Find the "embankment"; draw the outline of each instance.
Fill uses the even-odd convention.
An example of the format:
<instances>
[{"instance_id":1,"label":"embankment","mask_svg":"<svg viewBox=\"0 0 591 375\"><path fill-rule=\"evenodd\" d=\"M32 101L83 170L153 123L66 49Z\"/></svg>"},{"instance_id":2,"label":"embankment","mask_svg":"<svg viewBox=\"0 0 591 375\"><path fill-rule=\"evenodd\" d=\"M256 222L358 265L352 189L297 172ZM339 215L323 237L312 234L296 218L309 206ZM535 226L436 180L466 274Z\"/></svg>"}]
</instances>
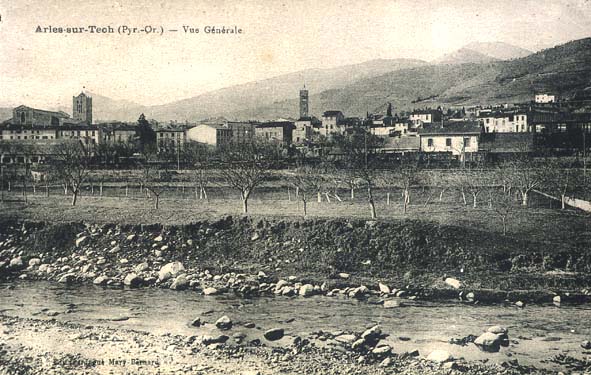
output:
<instances>
[{"instance_id":1,"label":"embankment","mask_svg":"<svg viewBox=\"0 0 591 375\"><path fill-rule=\"evenodd\" d=\"M185 225L133 225L69 223L52 223L6 220L0 223L0 274L4 277L19 277L23 279L43 279L67 282L91 282L102 276L108 285L120 286L131 273L139 277L136 284L169 286L170 280L160 280L159 272L167 263L180 262L189 274L187 286L204 289L212 284L222 289L232 285L227 281L237 274L259 275L249 282L251 289L260 291L260 284L270 285L295 274L298 281L319 285L326 282L325 289L361 285L376 289L379 281L400 290L445 290L434 294L457 296L455 292L448 293L445 276L460 280L462 290L488 290L510 292L517 290L545 290L538 299L551 300L552 292L569 291L578 293L591 285L591 258L585 248L556 251L545 249L544 245L506 237L493 233L422 221L306 220L271 220L229 216L215 221L201 221ZM508 294L492 292L498 299Z\"/></svg>"}]
</instances>

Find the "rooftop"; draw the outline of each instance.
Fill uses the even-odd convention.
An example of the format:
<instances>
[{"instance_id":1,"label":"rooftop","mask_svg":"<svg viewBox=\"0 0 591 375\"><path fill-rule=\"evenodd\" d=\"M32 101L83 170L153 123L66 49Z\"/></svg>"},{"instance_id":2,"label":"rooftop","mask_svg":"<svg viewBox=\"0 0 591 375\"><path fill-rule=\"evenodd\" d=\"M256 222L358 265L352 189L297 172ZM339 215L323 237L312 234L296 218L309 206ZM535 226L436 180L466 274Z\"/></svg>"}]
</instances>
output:
<instances>
[{"instance_id":1,"label":"rooftop","mask_svg":"<svg viewBox=\"0 0 591 375\"><path fill-rule=\"evenodd\" d=\"M447 122L442 125L438 123L430 126L425 126L425 128L419 130L419 135L434 135L457 134L481 134L481 126L479 122L469 121L463 121L461 122Z\"/></svg>"}]
</instances>

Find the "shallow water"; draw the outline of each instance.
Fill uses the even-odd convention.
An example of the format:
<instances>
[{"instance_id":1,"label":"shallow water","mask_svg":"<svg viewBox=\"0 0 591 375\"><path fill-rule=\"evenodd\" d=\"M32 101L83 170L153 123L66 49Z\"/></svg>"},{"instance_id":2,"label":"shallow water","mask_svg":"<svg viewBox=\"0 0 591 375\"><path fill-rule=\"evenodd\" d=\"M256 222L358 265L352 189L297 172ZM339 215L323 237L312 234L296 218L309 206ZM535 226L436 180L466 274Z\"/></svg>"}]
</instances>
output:
<instances>
[{"instance_id":1,"label":"shallow water","mask_svg":"<svg viewBox=\"0 0 591 375\"><path fill-rule=\"evenodd\" d=\"M236 325L230 333L241 331L240 322L253 322L258 326L249 336L260 336L264 330L276 327L284 327L288 336L304 335L318 330L329 331L341 330L359 332L375 324L380 324L383 332L390 335L386 340L397 354L416 349L425 356L435 349L446 349L456 357L463 357L469 360L487 360L498 363L516 358L520 363L555 369L553 364L544 361L558 354L566 354L579 358L587 356L579 345L582 340L591 339L591 307L587 305L557 307L550 305L528 305L523 310L513 306L497 305L468 305L457 302L415 302L410 306L392 309L386 309L379 305L347 298L317 296L309 298L265 297L246 299L231 295L213 296L202 296L192 291L173 291L154 288L134 289L110 289L88 285L73 286L47 282L20 281L9 284L0 284L0 310L9 315L50 319L45 308L59 313L55 318L60 321L141 330L159 334L199 335L215 329L212 324L200 329L187 326L196 316L208 323L214 323L221 315L228 315ZM448 344L449 339L465 337L470 334L478 335L490 326L499 324L508 328L511 345L497 353L482 353L472 343L465 347ZM119 317L127 320L113 321Z\"/></svg>"}]
</instances>

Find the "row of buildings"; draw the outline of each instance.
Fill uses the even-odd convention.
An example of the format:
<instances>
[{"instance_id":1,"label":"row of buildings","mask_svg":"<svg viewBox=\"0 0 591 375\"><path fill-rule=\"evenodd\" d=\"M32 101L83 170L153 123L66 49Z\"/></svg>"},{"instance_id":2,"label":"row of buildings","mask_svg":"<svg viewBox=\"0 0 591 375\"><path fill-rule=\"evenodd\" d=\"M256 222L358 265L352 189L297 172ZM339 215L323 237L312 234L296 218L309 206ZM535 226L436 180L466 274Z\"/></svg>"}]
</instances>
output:
<instances>
[{"instance_id":1,"label":"row of buildings","mask_svg":"<svg viewBox=\"0 0 591 375\"><path fill-rule=\"evenodd\" d=\"M572 111L556 104L556 97L546 94L538 94L532 102L507 106L459 108L445 111L441 108L424 108L393 115L391 104L385 114L367 114L366 118L346 117L342 111L334 110L325 111L320 119L310 116L308 89L300 90L299 119L281 119L266 122L213 120L190 124L173 122L163 125L152 121L149 126L154 130L158 152L178 152L189 142L197 142L215 147L219 147L236 142L247 142L257 138L296 148L309 148L328 140L337 134L345 134L359 128L383 139L382 153L402 153L413 152L449 154L457 157L484 152L509 152L518 143L530 144L523 149L530 149L536 134L591 133L591 113ZM135 143L139 137L138 123L113 122L94 124L92 114L92 98L82 92L73 98L72 116L64 112L47 111L24 106L14 107L12 119L0 123L0 154L2 154L2 144L21 143L50 144L66 140L78 140L89 147L107 143ZM5 155L0 155L0 162L4 163L12 161Z\"/></svg>"}]
</instances>

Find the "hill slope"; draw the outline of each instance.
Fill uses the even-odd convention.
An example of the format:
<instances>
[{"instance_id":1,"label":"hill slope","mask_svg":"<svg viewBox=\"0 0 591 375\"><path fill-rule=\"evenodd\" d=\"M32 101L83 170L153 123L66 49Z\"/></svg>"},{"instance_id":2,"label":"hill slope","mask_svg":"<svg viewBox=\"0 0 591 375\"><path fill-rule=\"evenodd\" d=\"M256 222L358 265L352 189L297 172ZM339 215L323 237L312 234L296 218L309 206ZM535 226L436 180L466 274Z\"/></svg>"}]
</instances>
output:
<instances>
[{"instance_id":1,"label":"hill slope","mask_svg":"<svg viewBox=\"0 0 591 375\"><path fill-rule=\"evenodd\" d=\"M337 88L341 88L358 81L381 75L392 71L426 65L425 61L410 59L396 59L388 60L380 59L358 64L326 69L311 69L279 76L268 79L230 87L203 94L196 97L158 106L150 107L144 111L147 117L162 120L174 119L182 121L186 119L195 120L210 117L217 117L286 100L290 98L297 98L298 94L304 83L311 94ZM298 111L282 113L282 116L298 116Z\"/></svg>"},{"instance_id":2,"label":"hill slope","mask_svg":"<svg viewBox=\"0 0 591 375\"><path fill-rule=\"evenodd\" d=\"M396 71L361 81L340 89L328 90L310 97L311 112L317 115L328 109L340 109L350 116L363 116L367 111L374 112L384 111L388 102L392 102L396 110L441 105L467 105L521 102L531 100L535 92L548 91L557 94L561 97L569 97L579 91L591 86L591 37L571 42L518 59L475 64L447 65L434 65ZM235 117L272 118L281 113L292 113L297 107L297 100L286 100L278 103L233 114Z\"/></svg>"}]
</instances>

